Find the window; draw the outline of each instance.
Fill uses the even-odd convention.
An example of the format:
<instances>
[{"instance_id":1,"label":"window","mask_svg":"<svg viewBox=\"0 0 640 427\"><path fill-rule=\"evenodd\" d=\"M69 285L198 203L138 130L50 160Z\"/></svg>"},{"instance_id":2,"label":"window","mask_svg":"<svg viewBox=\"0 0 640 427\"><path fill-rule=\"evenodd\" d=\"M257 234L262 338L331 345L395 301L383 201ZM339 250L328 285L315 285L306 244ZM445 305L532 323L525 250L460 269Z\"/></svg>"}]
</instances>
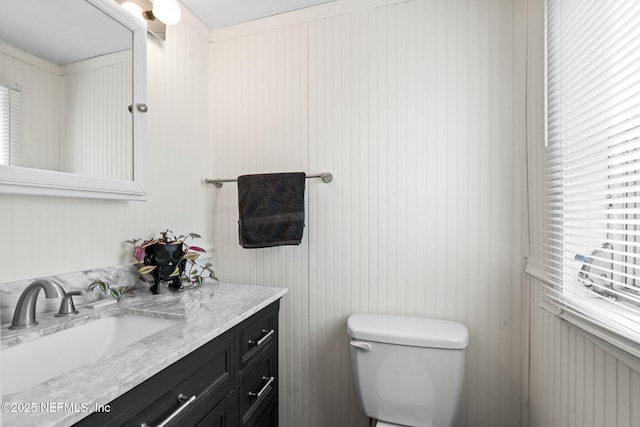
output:
<instances>
[{"instance_id":1,"label":"window","mask_svg":"<svg viewBox=\"0 0 640 427\"><path fill-rule=\"evenodd\" d=\"M561 308L635 342L640 342L640 2L615 0L547 0L547 175L548 231L547 262L552 268L552 284L546 294Z\"/></svg>"},{"instance_id":2,"label":"window","mask_svg":"<svg viewBox=\"0 0 640 427\"><path fill-rule=\"evenodd\" d=\"M8 85L0 83L0 165L14 165L19 164L20 156L21 126L21 88L17 85Z\"/></svg>"}]
</instances>

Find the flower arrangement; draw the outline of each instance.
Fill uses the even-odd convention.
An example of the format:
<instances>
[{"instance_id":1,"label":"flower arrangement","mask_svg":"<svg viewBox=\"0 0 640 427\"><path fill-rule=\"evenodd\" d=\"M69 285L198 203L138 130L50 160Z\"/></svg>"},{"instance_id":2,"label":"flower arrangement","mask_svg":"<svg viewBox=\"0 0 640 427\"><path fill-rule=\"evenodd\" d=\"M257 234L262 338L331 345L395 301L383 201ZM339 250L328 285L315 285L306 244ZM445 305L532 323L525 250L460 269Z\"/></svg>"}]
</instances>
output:
<instances>
[{"instance_id":1,"label":"flower arrangement","mask_svg":"<svg viewBox=\"0 0 640 427\"><path fill-rule=\"evenodd\" d=\"M186 235L175 236L172 231L168 229L160 233L160 237L142 241L138 238L126 241L133 245L133 255L138 264L144 264L138 271L142 278L148 274L152 275L155 283L151 288L152 293L158 293L158 286L160 282L171 282L170 287L182 291L186 287L203 284L207 277L217 281L211 262L200 266L196 262L201 254L207 252L203 248L186 243L190 239L202 238L197 233L190 233Z\"/></svg>"}]
</instances>

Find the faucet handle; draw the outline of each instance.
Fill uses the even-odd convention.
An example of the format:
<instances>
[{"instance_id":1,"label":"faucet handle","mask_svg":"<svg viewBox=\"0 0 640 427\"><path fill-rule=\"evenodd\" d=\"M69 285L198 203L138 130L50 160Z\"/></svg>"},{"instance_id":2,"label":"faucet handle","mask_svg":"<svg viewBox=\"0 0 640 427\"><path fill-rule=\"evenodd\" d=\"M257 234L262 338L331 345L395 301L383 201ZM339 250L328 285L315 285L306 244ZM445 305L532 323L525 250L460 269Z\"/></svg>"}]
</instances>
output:
<instances>
[{"instance_id":1,"label":"faucet handle","mask_svg":"<svg viewBox=\"0 0 640 427\"><path fill-rule=\"evenodd\" d=\"M75 291L65 292L63 297L57 317L65 316L78 313L75 307L72 296L80 296L85 294L87 290L73 290Z\"/></svg>"}]
</instances>

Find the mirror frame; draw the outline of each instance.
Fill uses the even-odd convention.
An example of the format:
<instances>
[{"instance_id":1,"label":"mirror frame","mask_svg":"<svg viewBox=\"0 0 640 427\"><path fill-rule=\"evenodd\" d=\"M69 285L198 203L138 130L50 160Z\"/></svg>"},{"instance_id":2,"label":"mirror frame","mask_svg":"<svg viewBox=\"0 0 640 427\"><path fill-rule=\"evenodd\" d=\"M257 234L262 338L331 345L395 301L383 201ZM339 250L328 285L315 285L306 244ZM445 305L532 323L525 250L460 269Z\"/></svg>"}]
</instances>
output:
<instances>
[{"instance_id":1,"label":"mirror frame","mask_svg":"<svg viewBox=\"0 0 640 427\"><path fill-rule=\"evenodd\" d=\"M118 180L54 171L14 166L0 165L0 193L74 197L128 200L145 200L146 148L146 133L147 127L146 114L134 107L132 111L133 117L133 181ZM132 105L144 104L146 99L146 25L128 13L112 0L85 0L128 29L132 31L133 47L133 94Z\"/></svg>"}]
</instances>

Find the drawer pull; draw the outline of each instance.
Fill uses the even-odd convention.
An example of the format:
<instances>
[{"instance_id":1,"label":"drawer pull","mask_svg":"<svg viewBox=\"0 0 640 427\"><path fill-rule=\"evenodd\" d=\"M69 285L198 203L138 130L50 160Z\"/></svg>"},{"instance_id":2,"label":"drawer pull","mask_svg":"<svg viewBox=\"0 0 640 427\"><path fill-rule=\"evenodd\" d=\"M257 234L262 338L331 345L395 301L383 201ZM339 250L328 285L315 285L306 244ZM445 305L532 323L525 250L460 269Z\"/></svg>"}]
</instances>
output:
<instances>
[{"instance_id":1,"label":"drawer pull","mask_svg":"<svg viewBox=\"0 0 640 427\"><path fill-rule=\"evenodd\" d=\"M185 402L171 414L163 421L156 427L164 427L168 424L187 408L188 406L196 400L197 396L195 395L191 396L190 398L180 393L177 397L178 402ZM150 427L147 423L142 423L140 427Z\"/></svg>"},{"instance_id":2,"label":"drawer pull","mask_svg":"<svg viewBox=\"0 0 640 427\"><path fill-rule=\"evenodd\" d=\"M274 377L264 377L263 375L262 380L267 380L267 382L257 393L251 392L248 393L249 396L259 398L268 390L275 379Z\"/></svg>"},{"instance_id":3,"label":"drawer pull","mask_svg":"<svg viewBox=\"0 0 640 427\"><path fill-rule=\"evenodd\" d=\"M248 344L251 346L254 345L257 347L261 345L272 336L275 332L276 331L272 329L271 331L263 330L262 333L267 334L257 341L252 340L248 340Z\"/></svg>"}]
</instances>

